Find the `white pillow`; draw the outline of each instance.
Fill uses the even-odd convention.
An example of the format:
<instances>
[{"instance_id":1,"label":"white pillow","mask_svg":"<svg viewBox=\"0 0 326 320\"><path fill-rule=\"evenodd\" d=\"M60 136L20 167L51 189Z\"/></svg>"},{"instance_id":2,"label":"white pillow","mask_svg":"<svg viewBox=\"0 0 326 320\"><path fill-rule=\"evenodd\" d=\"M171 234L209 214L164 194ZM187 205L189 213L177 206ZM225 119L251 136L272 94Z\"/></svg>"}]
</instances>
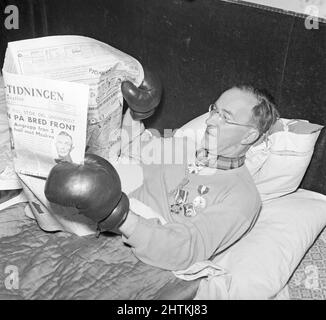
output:
<instances>
[{"instance_id":1,"label":"white pillow","mask_svg":"<svg viewBox=\"0 0 326 320\"><path fill-rule=\"evenodd\" d=\"M195 151L200 148L200 144L205 132L206 126L205 122L208 117L209 113L208 112L190 121L174 132L174 137L178 138L187 137L187 148L186 150L187 154L187 158L189 162L195 162Z\"/></svg>"},{"instance_id":2,"label":"white pillow","mask_svg":"<svg viewBox=\"0 0 326 320\"><path fill-rule=\"evenodd\" d=\"M303 177L310 162L317 139L323 126L310 123L304 120L294 120L281 118L273 127L267 141L251 147L246 154L246 165L252 175L257 187L263 201L279 197L292 192L297 189ZM208 112L189 122L176 131L175 137L189 137L193 142L193 146L188 153L188 160L194 161L194 149L199 147L199 144L204 134L206 126L205 121L208 116Z\"/></svg>"},{"instance_id":3,"label":"white pillow","mask_svg":"<svg viewBox=\"0 0 326 320\"><path fill-rule=\"evenodd\" d=\"M201 143L200 142L204 135L206 127L206 123L205 122L206 120L209 116L209 112L207 112L202 115L197 117L183 125L181 128L177 129L174 135L174 137L186 137L190 138L195 142Z\"/></svg>"},{"instance_id":4,"label":"white pillow","mask_svg":"<svg viewBox=\"0 0 326 320\"><path fill-rule=\"evenodd\" d=\"M190 135L192 131L197 133L196 134L196 135L199 141L201 140L204 134L206 127L206 123L204 122L208 119L209 115L209 111L193 119L185 124L175 132L175 136L181 137L186 136L191 136L192 139L194 137Z\"/></svg>"},{"instance_id":5,"label":"white pillow","mask_svg":"<svg viewBox=\"0 0 326 320\"><path fill-rule=\"evenodd\" d=\"M322 126L301 120L280 119L278 124L282 125L281 129L269 135L268 140L255 147L251 147L246 154L246 164L249 170L252 174L258 190L263 201L279 197L297 190L310 162L314 149L315 144L320 133Z\"/></svg>"},{"instance_id":6,"label":"white pillow","mask_svg":"<svg viewBox=\"0 0 326 320\"><path fill-rule=\"evenodd\" d=\"M229 289L229 299L266 299L273 298L287 283L290 277L306 252L326 224L326 196L315 192L299 189L298 191L280 198L264 202L262 211L256 224L249 234L223 253L214 259L214 263L223 268L232 276ZM215 284L214 278L209 278L202 281L200 289L197 293L197 298L204 299L212 299L217 298L220 290ZM217 296L213 297L215 291Z\"/></svg>"}]
</instances>

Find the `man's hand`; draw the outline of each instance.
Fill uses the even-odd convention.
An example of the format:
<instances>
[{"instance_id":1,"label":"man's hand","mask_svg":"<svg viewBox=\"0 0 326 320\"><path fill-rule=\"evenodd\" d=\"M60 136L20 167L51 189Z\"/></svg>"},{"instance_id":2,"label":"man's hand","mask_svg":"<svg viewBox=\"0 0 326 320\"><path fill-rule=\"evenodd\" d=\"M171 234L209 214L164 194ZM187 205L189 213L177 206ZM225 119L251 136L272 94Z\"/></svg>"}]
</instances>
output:
<instances>
[{"instance_id":1,"label":"man's hand","mask_svg":"<svg viewBox=\"0 0 326 320\"><path fill-rule=\"evenodd\" d=\"M67 162L62 162L53 167L48 176L45 187L45 196L51 202L64 206L69 206L77 208L81 214L86 216L98 224L99 231L109 231L119 233L118 228L125 220L129 211L129 201L127 197L121 190L121 184L119 176L114 167L106 160L94 154L86 154L84 165L79 165Z\"/></svg>"},{"instance_id":2,"label":"man's hand","mask_svg":"<svg viewBox=\"0 0 326 320\"><path fill-rule=\"evenodd\" d=\"M120 225L119 230L126 238L130 237L135 229L138 222L139 216L130 211L125 221Z\"/></svg>"},{"instance_id":3,"label":"man's hand","mask_svg":"<svg viewBox=\"0 0 326 320\"><path fill-rule=\"evenodd\" d=\"M142 120L147 118L154 114L156 108L160 102L162 93L162 85L160 79L152 72L144 68L144 80L138 88L130 81L122 81L121 88L124 99L126 100L130 109L130 114L134 120Z\"/></svg>"}]
</instances>

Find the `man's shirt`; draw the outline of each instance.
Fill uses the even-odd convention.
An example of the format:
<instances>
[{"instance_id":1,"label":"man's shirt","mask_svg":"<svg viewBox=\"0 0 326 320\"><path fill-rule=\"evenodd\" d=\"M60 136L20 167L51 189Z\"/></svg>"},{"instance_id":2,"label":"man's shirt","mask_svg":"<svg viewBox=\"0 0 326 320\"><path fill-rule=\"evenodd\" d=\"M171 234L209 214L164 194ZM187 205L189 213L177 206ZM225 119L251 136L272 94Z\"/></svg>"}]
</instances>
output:
<instances>
[{"instance_id":1,"label":"man's shirt","mask_svg":"<svg viewBox=\"0 0 326 320\"><path fill-rule=\"evenodd\" d=\"M127 110L123 123L122 129L126 130L128 139L122 139L122 150L121 155L126 158L132 158L142 169L141 179L143 183L135 190L127 194L129 198L133 197L143 202L163 217L169 223L162 225L158 219L146 219L139 216L138 223L129 238L123 237L124 241L131 246L135 255L145 263L169 270L181 270L198 261L206 260L228 248L250 231L257 219L261 208L261 199L251 176L245 165L236 169L224 170L204 168L198 172L190 170L193 163L196 148L192 140L179 138L170 138L166 139L154 137L143 141L144 126L141 122L132 120ZM123 165L116 165L122 181L122 185L129 185L131 176L123 171ZM195 204L195 214L185 215L183 210ZM183 200L180 212L175 204ZM198 207L198 199L206 205ZM144 164L152 161L157 164ZM131 172L129 166L127 172Z\"/></svg>"},{"instance_id":2,"label":"man's shirt","mask_svg":"<svg viewBox=\"0 0 326 320\"><path fill-rule=\"evenodd\" d=\"M173 270L185 269L195 262L209 259L213 255L217 254L229 247L245 235L253 226L260 212L261 202L258 192L250 174L245 166L230 170L222 170L205 168L198 173L187 173L187 165L159 164L161 165L143 165L144 178L143 185L129 195L141 201L163 216L168 223L163 225L156 219L145 219L140 216L134 231L129 238L124 240L127 244L131 245L136 256L145 263L166 269ZM179 212L175 207L178 190L182 190L183 196L186 192L186 197L183 208ZM185 209L189 206L195 210L194 214L185 215ZM196 206L200 198L204 199L204 206Z\"/></svg>"}]
</instances>

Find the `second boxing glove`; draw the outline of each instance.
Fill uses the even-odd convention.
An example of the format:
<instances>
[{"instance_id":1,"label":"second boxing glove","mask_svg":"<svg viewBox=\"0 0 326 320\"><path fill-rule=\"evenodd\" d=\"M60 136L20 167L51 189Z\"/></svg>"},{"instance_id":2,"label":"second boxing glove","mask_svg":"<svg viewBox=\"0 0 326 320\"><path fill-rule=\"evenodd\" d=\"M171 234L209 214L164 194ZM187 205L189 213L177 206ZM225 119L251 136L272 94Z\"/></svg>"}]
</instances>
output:
<instances>
[{"instance_id":1,"label":"second boxing glove","mask_svg":"<svg viewBox=\"0 0 326 320\"><path fill-rule=\"evenodd\" d=\"M144 79L139 87L136 87L132 82L128 81L122 81L121 88L124 99L126 100L130 109L130 113L134 120L141 120L145 119L149 117L154 113L156 108L160 102L162 93L162 85L157 75L145 68L144 69Z\"/></svg>"}]
</instances>

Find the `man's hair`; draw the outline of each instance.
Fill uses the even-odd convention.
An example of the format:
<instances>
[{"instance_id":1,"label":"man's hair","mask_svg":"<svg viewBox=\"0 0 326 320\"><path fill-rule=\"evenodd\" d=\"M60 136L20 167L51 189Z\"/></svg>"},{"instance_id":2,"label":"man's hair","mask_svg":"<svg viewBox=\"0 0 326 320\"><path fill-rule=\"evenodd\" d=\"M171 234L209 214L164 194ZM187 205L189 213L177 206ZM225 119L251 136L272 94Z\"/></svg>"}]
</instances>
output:
<instances>
[{"instance_id":1,"label":"man's hair","mask_svg":"<svg viewBox=\"0 0 326 320\"><path fill-rule=\"evenodd\" d=\"M56 136L61 136L59 135L63 136L66 136L70 138L72 142L72 136L65 131L60 131L62 132L58 132L60 133Z\"/></svg>"},{"instance_id":2,"label":"man's hair","mask_svg":"<svg viewBox=\"0 0 326 320\"><path fill-rule=\"evenodd\" d=\"M258 138L252 143L254 143L260 139L262 135L266 134L275 123L280 117L278 110L276 109L276 105L273 96L265 89L254 88L254 87L247 85L240 85L234 87L244 92L250 93L254 95L258 102L252 109L252 117L251 122L257 127L259 134Z\"/></svg>"}]
</instances>

